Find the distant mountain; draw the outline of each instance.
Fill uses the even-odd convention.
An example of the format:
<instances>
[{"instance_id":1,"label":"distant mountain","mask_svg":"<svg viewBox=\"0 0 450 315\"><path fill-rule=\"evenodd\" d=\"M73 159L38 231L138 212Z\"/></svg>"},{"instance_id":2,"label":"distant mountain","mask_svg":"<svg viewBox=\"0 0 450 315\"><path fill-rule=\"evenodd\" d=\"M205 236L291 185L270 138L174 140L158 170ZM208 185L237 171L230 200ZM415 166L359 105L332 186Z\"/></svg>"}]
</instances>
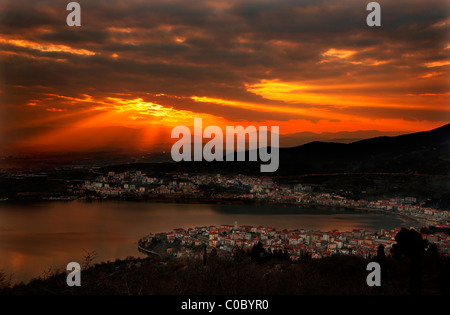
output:
<instances>
[{"instance_id":1,"label":"distant mountain","mask_svg":"<svg viewBox=\"0 0 450 315\"><path fill-rule=\"evenodd\" d=\"M278 171L272 175L284 176L289 175L313 174L354 173L393 173L450 175L450 124L448 124L433 130L391 137L382 136L349 143L337 143L316 141L290 148L280 148L280 161ZM168 172L166 171L233 174L259 174L268 175L272 173L260 173L260 162L202 162L161 163L157 164L130 164L112 167L117 170L134 168L149 172Z\"/></svg>"},{"instance_id":2,"label":"distant mountain","mask_svg":"<svg viewBox=\"0 0 450 315\"><path fill-rule=\"evenodd\" d=\"M279 174L285 174L294 173L299 174L320 173L318 174L342 173L369 172L439 174L450 174L450 123L434 130L391 137L376 137L347 144L341 143L313 142L300 146L280 150L280 161Z\"/></svg>"},{"instance_id":3,"label":"distant mountain","mask_svg":"<svg viewBox=\"0 0 450 315\"><path fill-rule=\"evenodd\" d=\"M280 143L281 147L290 147L297 146L305 144L316 141L329 142L346 143L350 143L358 141L365 139L372 138L380 136L396 136L404 134L411 133L410 131L386 132L379 131L375 130L359 130L348 132L349 131L335 132L325 132L321 133L307 132L301 132L290 134L280 135Z\"/></svg>"}]
</instances>

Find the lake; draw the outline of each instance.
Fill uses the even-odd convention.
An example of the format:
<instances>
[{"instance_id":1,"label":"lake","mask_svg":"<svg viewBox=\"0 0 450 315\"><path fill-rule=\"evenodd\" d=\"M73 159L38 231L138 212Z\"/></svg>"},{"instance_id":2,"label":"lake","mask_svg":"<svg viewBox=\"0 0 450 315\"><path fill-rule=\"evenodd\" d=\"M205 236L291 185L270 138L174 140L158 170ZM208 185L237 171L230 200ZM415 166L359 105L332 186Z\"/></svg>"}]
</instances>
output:
<instances>
[{"instance_id":1,"label":"lake","mask_svg":"<svg viewBox=\"0 0 450 315\"><path fill-rule=\"evenodd\" d=\"M71 261L82 262L87 253L96 253L94 262L113 261L117 258L126 258L127 256L144 257L137 249L137 242L141 237L150 233L167 232L177 228L228 224L268 226L280 229L291 229L300 228L325 231L333 230L348 231L358 228L373 230L415 226L415 221L395 215L372 212L326 208L301 207L293 205L234 204L206 204L129 201L105 201L97 202L75 201L68 202L60 201L29 203L0 203L0 270L13 275L13 282L26 281L57 268L64 268Z\"/></svg>"}]
</instances>

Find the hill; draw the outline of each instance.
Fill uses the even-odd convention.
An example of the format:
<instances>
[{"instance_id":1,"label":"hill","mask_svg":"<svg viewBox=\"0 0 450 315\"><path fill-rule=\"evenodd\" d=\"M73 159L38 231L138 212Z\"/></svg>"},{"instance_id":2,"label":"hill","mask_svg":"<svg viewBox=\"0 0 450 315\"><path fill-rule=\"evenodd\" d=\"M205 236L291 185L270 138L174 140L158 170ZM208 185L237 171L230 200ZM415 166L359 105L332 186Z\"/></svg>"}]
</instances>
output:
<instances>
[{"instance_id":1,"label":"hill","mask_svg":"<svg viewBox=\"0 0 450 315\"><path fill-rule=\"evenodd\" d=\"M35 279L26 284L19 284L0 288L0 295L171 295L337 295L361 295L382 294L393 295L410 294L410 262L406 260L400 262L388 257L386 266L387 270L382 288L367 286L366 279L368 273L366 269L367 264L375 259L366 259L352 255L337 255L320 259L308 259L297 262L276 259L263 263L254 263L247 256L240 261L218 257L209 257L205 263L200 260L184 260L173 258L129 258L112 262L102 262L81 271L82 285L79 287L68 287L66 283L66 271L58 271L44 278ZM442 256L431 258L427 256L423 260L421 293L425 295L440 295L449 293L449 259Z\"/></svg>"},{"instance_id":2,"label":"hill","mask_svg":"<svg viewBox=\"0 0 450 315\"><path fill-rule=\"evenodd\" d=\"M205 162L151 163L143 163L127 164L108 167L103 169L120 171L132 169L141 170L145 172L192 172L201 173L244 174L286 176L310 174L363 173L415 174L450 175L450 123L439 128L427 131L391 137L377 137L350 143L336 143L315 141L300 146L288 148L280 148L280 161L278 170L274 173L260 173L260 166L262 162Z\"/></svg>"},{"instance_id":3,"label":"hill","mask_svg":"<svg viewBox=\"0 0 450 315\"><path fill-rule=\"evenodd\" d=\"M279 174L302 174L315 173L319 174L342 173L359 173L363 172L376 173L398 173L421 174L448 175L450 171L450 123L444 126L430 131L415 133L393 137L378 137L359 141L347 144L340 143L313 142L300 146L280 150L280 161Z\"/></svg>"}]
</instances>

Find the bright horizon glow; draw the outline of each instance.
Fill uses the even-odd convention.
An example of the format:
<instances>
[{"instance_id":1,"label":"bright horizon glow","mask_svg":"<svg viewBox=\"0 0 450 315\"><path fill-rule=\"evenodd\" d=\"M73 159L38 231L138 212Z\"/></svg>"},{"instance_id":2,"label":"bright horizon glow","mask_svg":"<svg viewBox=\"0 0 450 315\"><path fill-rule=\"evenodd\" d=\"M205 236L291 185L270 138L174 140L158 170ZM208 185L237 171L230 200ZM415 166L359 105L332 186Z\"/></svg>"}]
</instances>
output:
<instances>
[{"instance_id":1,"label":"bright horizon glow","mask_svg":"<svg viewBox=\"0 0 450 315\"><path fill-rule=\"evenodd\" d=\"M83 6L81 27L70 27L65 24L64 13L50 0L34 1L14 0L2 6L2 27L0 31L0 60L3 70L0 74L0 146L3 152L13 153L33 147L43 151L69 148L79 151L119 146L125 150L130 146L142 149L168 145L172 128L180 125L192 127L194 118L202 118L205 126L280 126L280 146L285 136L302 142L304 132L335 134L341 132L375 131L381 133L415 132L434 129L450 122L450 65L447 4L446 0L417 0L412 7L407 0L400 0L383 4L383 11L393 14L382 28L369 28L365 23L367 12L345 0L311 2L280 0L275 2L262 0L220 1L200 0L188 5L182 0L174 0L168 5L162 0L143 1L137 0L121 1L115 0ZM354 22L361 18L361 25Z\"/></svg>"}]
</instances>

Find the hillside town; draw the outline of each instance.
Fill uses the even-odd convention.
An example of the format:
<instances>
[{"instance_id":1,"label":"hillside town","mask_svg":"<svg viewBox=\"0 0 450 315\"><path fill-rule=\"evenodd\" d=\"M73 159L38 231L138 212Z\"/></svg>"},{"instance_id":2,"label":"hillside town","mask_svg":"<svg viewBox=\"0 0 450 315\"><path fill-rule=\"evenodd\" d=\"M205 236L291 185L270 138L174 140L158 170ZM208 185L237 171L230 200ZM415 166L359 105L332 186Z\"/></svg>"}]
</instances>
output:
<instances>
[{"instance_id":1,"label":"hillside town","mask_svg":"<svg viewBox=\"0 0 450 315\"><path fill-rule=\"evenodd\" d=\"M424 201L419 201L414 197L393 197L388 199L370 200L365 199L353 200L345 197L338 193L327 193L316 191L309 185L298 184L292 185L279 184L271 178L240 175L227 177L218 174L212 175L173 174L162 177L153 177L145 175L139 171L127 172L120 173L110 172L106 175L99 176L93 181L86 180L78 190L78 194L82 195L88 192L104 198L155 198L216 199L260 201L282 203L290 203L302 205L312 205L375 210L391 212L431 224L448 222L450 218L449 212L424 206Z\"/></svg>"},{"instance_id":2,"label":"hillside town","mask_svg":"<svg viewBox=\"0 0 450 315\"><path fill-rule=\"evenodd\" d=\"M396 243L395 237L402 228L396 228L388 230L371 231L363 229L356 229L352 231L344 232L336 230L325 232L300 229L290 230L278 230L271 227L257 226L238 226L236 222L235 225L207 226L203 226L185 229L177 228L167 233L149 234L139 240L139 249L150 254L173 256L179 258L201 258L203 248L206 248L209 254L214 248L219 255L232 256L239 248L249 252L256 244L261 243L265 252L271 253L280 252L288 256L290 260L296 261L305 257L316 259L327 257L337 254L346 255L355 255L367 258L376 256L379 245L383 245L386 254L388 255L392 245ZM450 236L442 232L421 235L430 243L436 244L439 252L444 255L450 255L449 246ZM438 224L435 228L450 228L450 224Z\"/></svg>"}]
</instances>

